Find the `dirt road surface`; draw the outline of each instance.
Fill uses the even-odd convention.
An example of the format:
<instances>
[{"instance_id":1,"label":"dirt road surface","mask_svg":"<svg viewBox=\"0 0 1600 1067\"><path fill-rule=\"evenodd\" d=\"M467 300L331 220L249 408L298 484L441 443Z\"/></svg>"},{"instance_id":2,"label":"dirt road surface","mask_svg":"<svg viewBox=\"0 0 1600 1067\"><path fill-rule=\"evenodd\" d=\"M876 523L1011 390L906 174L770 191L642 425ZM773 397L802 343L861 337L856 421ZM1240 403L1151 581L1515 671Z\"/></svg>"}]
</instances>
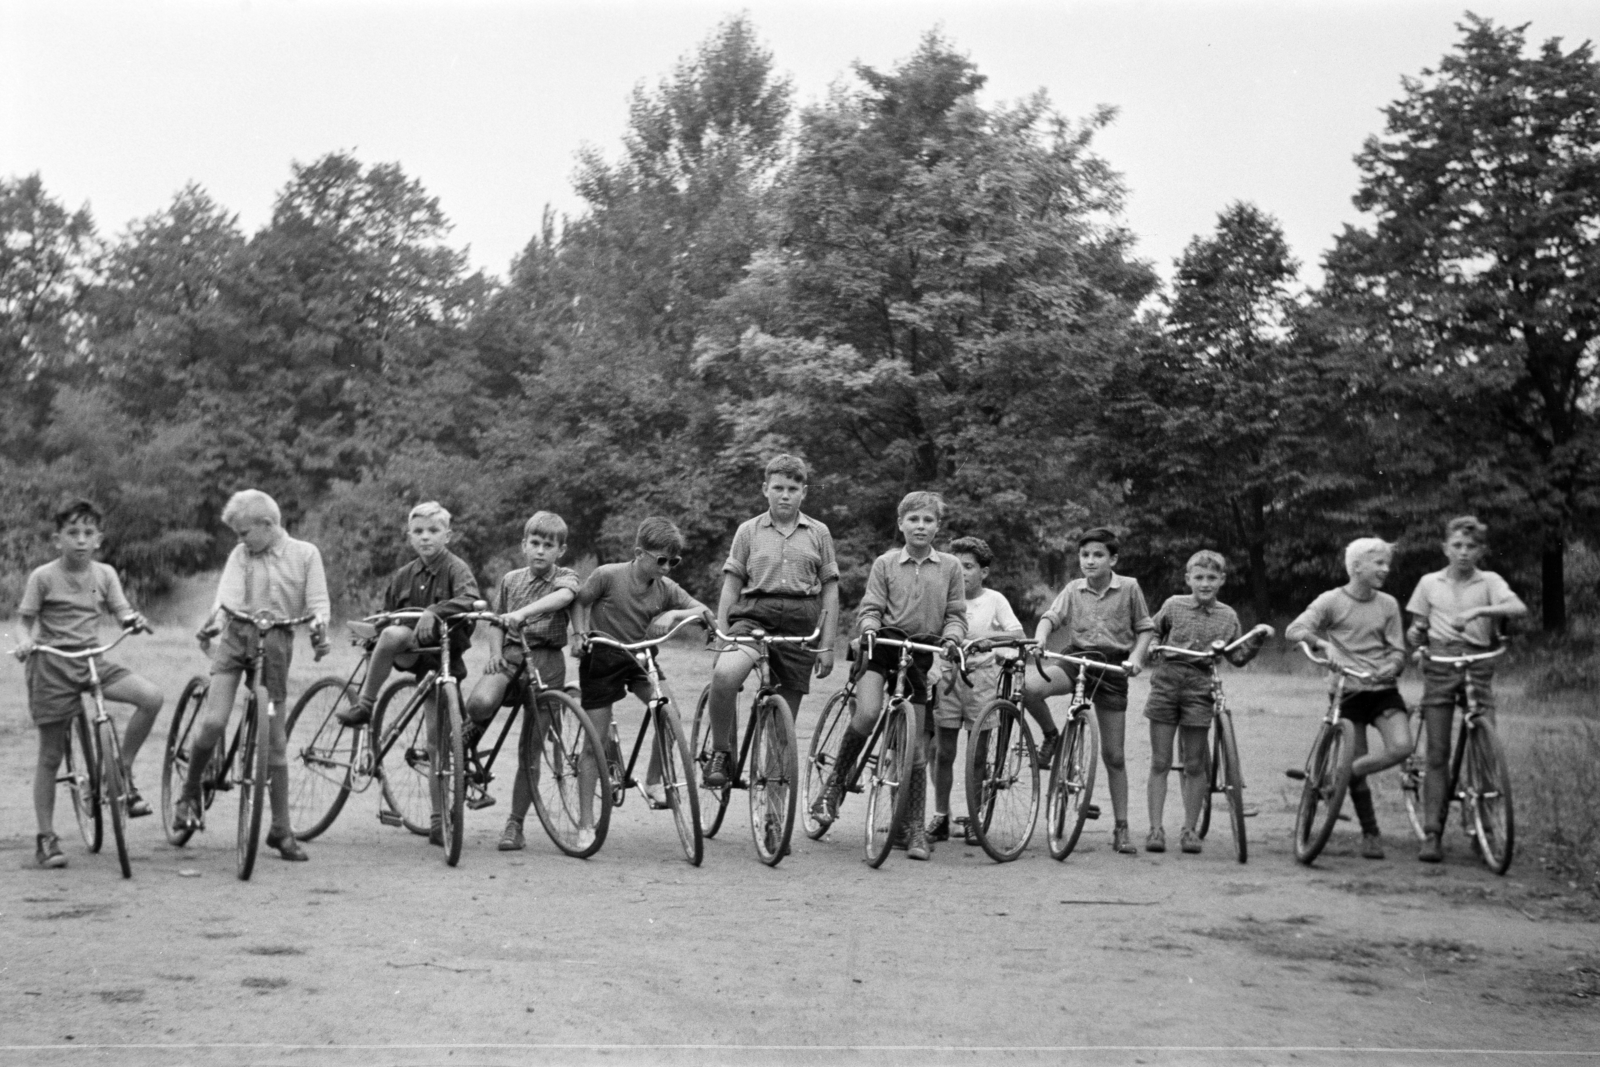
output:
<instances>
[{"instance_id":1,"label":"dirt road surface","mask_svg":"<svg viewBox=\"0 0 1600 1067\"><path fill-rule=\"evenodd\" d=\"M35 870L30 788L36 741L22 701L21 668L7 657L0 666L0 931L0 1064L299 1064L724 1063L1454 1064L1600 1061L1600 928L1564 886L1549 883L1527 853L1504 879L1477 866L1454 831L1444 866L1418 864L1391 777L1378 790L1390 858L1362 860L1349 822L1313 869L1296 865L1289 845L1294 789L1282 769L1301 764L1320 710L1320 679L1249 671L1229 676L1252 804L1250 863L1238 865L1219 825L1199 857L1177 852L1177 783L1165 818L1172 851L1130 856L1110 852L1110 805L1066 863L1050 860L1040 830L1023 858L1002 866L960 843L941 845L927 864L896 854L877 872L861 862L862 800L852 796L834 830L770 870L754 860L741 793L698 870L682 861L668 815L647 810L636 793L614 816L606 847L589 862L560 856L530 815L525 852L496 852L510 791L502 778L498 806L469 814L464 860L452 870L422 838L378 824L376 790L354 798L301 865L264 851L252 882L234 879L229 797L212 829L183 850L167 846L155 817L132 823L134 878L123 881L110 851L87 855L63 804L57 821L71 864L65 871ZM173 699L200 660L174 631L150 642L141 664ZM665 663L687 705L709 675L709 654L673 648ZM1129 718L1134 836L1144 840L1145 720ZM146 792L157 793L166 712L137 769ZM838 678L821 683L800 717L803 738ZM296 686L325 670L300 653Z\"/></svg>"}]
</instances>

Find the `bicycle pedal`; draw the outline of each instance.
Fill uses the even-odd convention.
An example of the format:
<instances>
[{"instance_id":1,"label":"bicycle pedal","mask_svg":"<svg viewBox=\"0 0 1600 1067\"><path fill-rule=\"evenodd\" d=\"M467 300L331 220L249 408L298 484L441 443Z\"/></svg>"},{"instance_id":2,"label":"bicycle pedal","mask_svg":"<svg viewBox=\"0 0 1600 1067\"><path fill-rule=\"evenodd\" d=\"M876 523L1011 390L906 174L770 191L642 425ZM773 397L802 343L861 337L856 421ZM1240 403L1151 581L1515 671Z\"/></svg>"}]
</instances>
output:
<instances>
[{"instance_id":1,"label":"bicycle pedal","mask_svg":"<svg viewBox=\"0 0 1600 1067\"><path fill-rule=\"evenodd\" d=\"M404 757L406 764L414 770L425 770L430 764L429 756L426 749L412 748L407 748Z\"/></svg>"},{"instance_id":2,"label":"bicycle pedal","mask_svg":"<svg viewBox=\"0 0 1600 1067\"><path fill-rule=\"evenodd\" d=\"M481 810L493 806L496 802L496 798L486 793L478 797L470 798L466 800L466 806L472 810Z\"/></svg>"},{"instance_id":3,"label":"bicycle pedal","mask_svg":"<svg viewBox=\"0 0 1600 1067\"><path fill-rule=\"evenodd\" d=\"M1085 818L1089 820L1097 820L1101 814L1101 810L1098 805L1093 804L1085 805Z\"/></svg>"},{"instance_id":4,"label":"bicycle pedal","mask_svg":"<svg viewBox=\"0 0 1600 1067\"><path fill-rule=\"evenodd\" d=\"M1286 777L1298 781L1304 781L1307 777L1304 769L1294 768L1290 768L1285 770Z\"/></svg>"},{"instance_id":5,"label":"bicycle pedal","mask_svg":"<svg viewBox=\"0 0 1600 1067\"><path fill-rule=\"evenodd\" d=\"M378 818L381 824L388 826L403 826L403 820L399 813L386 809L380 808L378 812Z\"/></svg>"}]
</instances>

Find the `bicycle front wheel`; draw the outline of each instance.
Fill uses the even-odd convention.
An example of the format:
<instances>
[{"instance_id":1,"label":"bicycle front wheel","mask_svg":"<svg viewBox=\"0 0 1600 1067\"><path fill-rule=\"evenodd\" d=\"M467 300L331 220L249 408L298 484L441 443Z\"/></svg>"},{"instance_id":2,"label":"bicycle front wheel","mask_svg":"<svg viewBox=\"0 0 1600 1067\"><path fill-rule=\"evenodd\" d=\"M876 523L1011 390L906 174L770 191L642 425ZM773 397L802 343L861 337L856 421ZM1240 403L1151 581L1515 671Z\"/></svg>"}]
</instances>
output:
<instances>
[{"instance_id":1,"label":"bicycle front wheel","mask_svg":"<svg viewBox=\"0 0 1600 1067\"><path fill-rule=\"evenodd\" d=\"M190 839L194 831L189 828L178 828L175 824L175 808L186 786L189 772L192 738L197 731L209 684L208 678L196 675L187 682L174 709L164 750L161 799L161 819L166 838L170 844L182 847Z\"/></svg>"},{"instance_id":2,"label":"bicycle front wheel","mask_svg":"<svg viewBox=\"0 0 1600 1067\"><path fill-rule=\"evenodd\" d=\"M1412 754L1401 764L1401 789L1409 822L1419 842L1424 839L1426 831L1425 790L1427 754L1426 720L1419 710L1411 715L1414 744Z\"/></svg>"},{"instance_id":3,"label":"bicycle front wheel","mask_svg":"<svg viewBox=\"0 0 1600 1067\"><path fill-rule=\"evenodd\" d=\"M1307 760L1302 791L1295 822L1295 857L1302 864L1310 865L1324 848L1332 832L1349 786L1354 744L1354 725L1342 719L1336 726L1324 723L1315 740Z\"/></svg>"},{"instance_id":4,"label":"bicycle front wheel","mask_svg":"<svg viewBox=\"0 0 1600 1067\"><path fill-rule=\"evenodd\" d=\"M788 853L796 812L799 779L798 750L792 713L783 698L770 695L757 701L752 716L747 775L752 837L758 857L765 865L774 866Z\"/></svg>"},{"instance_id":5,"label":"bicycle front wheel","mask_svg":"<svg viewBox=\"0 0 1600 1067\"><path fill-rule=\"evenodd\" d=\"M458 865L461 854L464 830L465 772L464 738L462 732L459 690L449 682L437 688L442 697L436 697L435 760L439 817L446 863L450 866Z\"/></svg>"},{"instance_id":6,"label":"bicycle front wheel","mask_svg":"<svg viewBox=\"0 0 1600 1067\"><path fill-rule=\"evenodd\" d=\"M297 700L286 723L291 825L295 838L304 841L313 839L331 826L341 811L352 789L352 777L356 772L361 728L346 727L334 714L353 703L345 679L330 675L314 682Z\"/></svg>"},{"instance_id":7,"label":"bicycle front wheel","mask_svg":"<svg viewBox=\"0 0 1600 1067\"><path fill-rule=\"evenodd\" d=\"M822 837L828 829L813 816L813 808L824 794L838 761L838 753L843 736L856 710L856 700L849 690L841 690L833 695L825 705L813 730L806 759L802 769L803 830L813 841Z\"/></svg>"},{"instance_id":8,"label":"bicycle front wheel","mask_svg":"<svg viewBox=\"0 0 1600 1067\"><path fill-rule=\"evenodd\" d=\"M562 691L546 690L523 713L532 717L531 728L525 728L521 759L536 812L551 841L566 855L585 859L600 849L608 831L611 808L611 792L600 733L578 703Z\"/></svg>"},{"instance_id":9,"label":"bicycle front wheel","mask_svg":"<svg viewBox=\"0 0 1600 1067\"><path fill-rule=\"evenodd\" d=\"M1504 876L1513 860L1514 830L1512 798L1508 771L1496 733L1487 720L1480 719L1468 732L1463 777L1467 779L1463 786L1465 802L1470 806L1481 859L1493 873Z\"/></svg>"},{"instance_id":10,"label":"bicycle front wheel","mask_svg":"<svg viewBox=\"0 0 1600 1067\"><path fill-rule=\"evenodd\" d=\"M1019 709L1010 701L999 699L988 702L974 727L990 726L986 729L968 727L966 738L966 786L969 823L986 853L997 862L1008 862L1020 856L1032 838L1038 814L1040 785L1034 742Z\"/></svg>"},{"instance_id":11,"label":"bicycle front wheel","mask_svg":"<svg viewBox=\"0 0 1600 1067\"><path fill-rule=\"evenodd\" d=\"M131 878L132 872L126 837L126 825L128 817L128 802L125 778L122 768L121 749L114 725L108 720L96 723L96 730L100 763L100 784L105 808L109 812L113 838L123 878Z\"/></svg>"},{"instance_id":12,"label":"bicycle front wheel","mask_svg":"<svg viewBox=\"0 0 1600 1067\"><path fill-rule=\"evenodd\" d=\"M401 825L414 834L426 836L430 833L432 774L433 763L427 734L428 708L412 706L416 699L417 681L411 676L392 681L384 690L377 703L374 718L379 742L375 760L382 759L379 769L383 801L387 810L399 818Z\"/></svg>"},{"instance_id":13,"label":"bicycle front wheel","mask_svg":"<svg viewBox=\"0 0 1600 1067\"><path fill-rule=\"evenodd\" d=\"M1241 864L1247 863L1248 853L1246 833L1242 770L1231 714L1225 711L1218 716L1214 729L1216 741L1211 770L1212 792L1222 793L1226 798L1236 857Z\"/></svg>"},{"instance_id":14,"label":"bicycle front wheel","mask_svg":"<svg viewBox=\"0 0 1600 1067\"><path fill-rule=\"evenodd\" d=\"M911 791L910 775L916 773L907 716L903 705L897 701L887 714L869 770L867 809L864 840L866 861L873 869L881 866L891 850L895 827L903 825Z\"/></svg>"},{"instance_id":15,"label":"bicycle front wheel","mask_svg":"<svg viewBox=\"0 0 1600 1067\"><path fill-rule=\"evenodd\" d=\"M712 746L709 710L710 685L702 690L697 702L691 735L691 747L694 754L701 794L699 801L700 823L703 837L709 839L714 837L723 822L731 794L731 779L737 768L729 766L730 781L719 788L706 784L705 772L713 751Z\"/></svg>"},{"instance_id":16,"label":"bicycle front wheel","mask_svg":"<svg viewBox=\"0 0 1600 1067\"><path fill-rule=\"evenodd\" d=\"M1089 707L1080 707L1064 727L1051 768L1046 814L1048 843L1051 857L1059 861L1065 859L1075 848L1090 810L1098 758L1099 734L1096 718Z\"/></svg>"},{"instance_id":17,"label":"bicycle front wheel","mask_svg":"<svg viewBox=\"0 0 1600 1067\"><path fill-rule=\"evenodd\" d=\"M103 814L99 799L100 793L99 762L93 734L90 730L86 714L80 710L67 734L65 748L63 772L59 779L66 784L80 834L90 852L98 853L103 841Z\"/></svg>"},{"instance_id":18,"label":"bicycle front wheel","mask_svg":"<svg viewBox=\"0 0 1600 1067\"><path fill-rule=\"evenodd\" d=\"M239 807L236 846L236 874L241 881L251 877L259 846L263 810L265 805L268 774L268 746L266 734L266 702L258 690L250 695L242 725L243 735L238 747L235 779L239 790Z\"/></svg>"},{"instance_id":19,"label":"bicycle front wheel","mask_svg":"<svg viewBox=\"0 0 1600 1067\"><path fill-rule=\"evenodd\" d=\"M685 858L692 865L699 866L703 857L703 843L699 805L699 797L693 761L676 712L669 705L656 708L656 742L658 746L663 787L668 806L672 813Z\"/></svg>"}]
</instances>

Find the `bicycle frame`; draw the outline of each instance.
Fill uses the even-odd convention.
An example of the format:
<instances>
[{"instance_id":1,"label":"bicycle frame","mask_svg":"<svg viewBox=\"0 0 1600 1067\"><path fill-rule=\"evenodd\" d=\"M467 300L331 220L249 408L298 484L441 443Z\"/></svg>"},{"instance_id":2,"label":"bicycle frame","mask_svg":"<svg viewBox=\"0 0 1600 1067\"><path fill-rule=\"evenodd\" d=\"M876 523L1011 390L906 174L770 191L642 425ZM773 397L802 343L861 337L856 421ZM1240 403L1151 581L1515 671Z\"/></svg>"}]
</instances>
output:
<instances>
[{"instance_id":1,"label":"bicycle frame","mask_svg":"<svg viewBox=\"0 0 1600 1067\"><path fill-rule=\"evenodd\" d=\"M913 653L920 651L942 656L944 649L940 646L914 642L910 638L902 639L877 636L878 630L864 631L858 640L861 650L860 671L864 671L879 643L900 649L895 687L892 692L886 692L868 739L844 783L847 791L860 792L859 778L870 762L875 765L875 749L891 711L899 704L910 705L908 670L912 663ZM920 737L912 742L920 745Z\"/></svg>"},{"instance_id":2,"label":"bicycle frame","mask_svg":"<svg viewBox=\"0 0 1600 1067\"><path fill-rule=\"evenodd\" d=\"M822 633L820 624L811 634L803 637L770 635L758 628L751 634L735 635L713 630L714 636L729 645L750 649L756 653L757 659L754 666L758 681L757 690L750 704L752 714L747 722L745 733L739 744L737 761L728 785L733 788L748 789L748 782L744 776L753 735L754 708L766 697L777 697L777 690L772 681L769 659L770 646L776 644L788 644L805 645L818 639Z\"/></svg>"},{"instance_id":3,"label":"bicycle frame","mask_svg":"<svg viewBox=\"0 0 1600 1067\"><path fill-rule=\"evenodd\" d=\"M661 637L629 644L621 642L601 632L591 632L584 637L588 642L614 648L629 654L641 668L651 683L651 695L629 758L621 770L620 781L614 784L616 792L613 803L620 804L627 788L631 786L637 788L651 807L657 806L650 798L645 788L632 775L649 729L672 699L664 687L665 680L656 658L655 649L675 635L682 627L698 620L694 618L687 618L680 621ZM618 730L613 717L610 730L613 740L617 740Z\"/></svg>"},{"instance_id":4,"label":"bicycle frame","mask_svg":"<svg viewBox=\"0 0 1600 1067\"><path fill-rule=\"evenodd\" d=\"M1446 820L1450 801L1460 801L1464 828L1469 837L1476 839L1477 831L1472 819L1472 808L1480 794L1472 793L1461 788L1461 770L1471 734L1488 725L1479 704L1475 689L1468 677L1469 668L1474 664L1492 661L1505 654L1506 648L1502 647L1488 652L1451 656L1437 655L1425 648L1418 649L1418 657L1425 661L1455 669L1461 675L1462 691L1455 705L1462 710L1461 729L1454 731L1455 738L1449 765L1449 784L1445 792L1444 811L1439 812L1441 824Z\"/></svg>"}]
</instances>

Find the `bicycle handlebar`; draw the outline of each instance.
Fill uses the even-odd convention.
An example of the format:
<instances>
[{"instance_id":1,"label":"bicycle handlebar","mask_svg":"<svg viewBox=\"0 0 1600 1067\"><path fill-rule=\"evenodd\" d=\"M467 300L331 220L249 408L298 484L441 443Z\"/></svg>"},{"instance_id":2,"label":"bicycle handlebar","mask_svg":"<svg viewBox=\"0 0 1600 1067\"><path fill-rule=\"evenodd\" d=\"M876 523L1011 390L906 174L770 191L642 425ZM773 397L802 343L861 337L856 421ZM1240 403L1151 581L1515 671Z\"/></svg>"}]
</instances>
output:
<instances>
[{"instance_id":1,"label":"bicycle handlebar","mask_svg":"<svg viewBox=\"0 0 1600 1067\"><path fill-rule=\"evenodd\" d=\"M77 660L90 658L108 653L133 633L150 632L147 628L125 628L112 642L99 647L69 651L52 646L37 644L27 653L47 652L60 658Z\"/></svg>"},{"instance_id":2,"label":"bicycle handlebar","mask_svg":"<svg viewBox=\"0 0 1600 1067\"><path fill-rule=\"evenodd\" d=\"M1363 671L1333 663L1330 658L1319 658L1314 649L1305 641L1301 641L1298 646L1312 662L1343 674L1348 677L1363 680L1371 680L1374 676L1371 672Z\"/></svg>"},{"instance_id":3,"label":"bicycle handlebar","mask_svg":"<svg viewBox=\"0 0 1600 1067\"><path fill-rule=\"evenodd\" d=\"M603 644L630 653L657 647L675 635L678 630L691 623L704 624L704 620L697 616L691 616L681 620L660 637L633 643L624 643L599 631L591 631L583 635L586 642Z\"/></svg>"},{"instance_id":4,"label":"bicycle handlebar","mask_svg":"<svg viewBox=\"0 0 1600 1067\"><path fill-rule=\"evenodd\" d=\"M1128 675L1127 667L1100 660L1093 660L1064 653L1054 652L1039 647L1035 652L1036 658L1040 660L1047 659L1055 660L1075 665L1081 668L1090 668L1108 673L1123 675Z\"/></svg>"},{"instance_id":5,"label":"bicycle handlebar","mask_svg":"<svg viewBox=\"0 0 1600 1067\"><path fill-rule=\"evenodd\" d=\"M768 634L759 628L748 634L735 635L726 633L716 628L711 629L711 635L731 645L767 643L765 644L805 644L817 640L822 633L820 624L811 634L803 637L797 636L780 636Z\"/></svg>"},{"instance_id":6,"label":"bicycle handlebar","mask_svg":"<svg viewBox=\"0 0 1600 1067\"><path fill-rule=\"evenodd\" d=\"M981 645L986 645L989 650L1007 648L1022 650L1029 650L1037 647L1037 642L1033 638L1002 637L972 638L962 644L963 651L969 652Z\"/></svg>"},{"instance_id":7,"label":"bicycle handlebar","mask_svg":"<svg viewBox=\"0 0 1600 1067\"><path fill-rule=\"evenodd\" d=\"M1188 649L1167 645L1154 646L1150 651L1186 656L1199 660L1210 660L1235 650L1259 634L1263 640L1271 637L1275 632L1274 628L1266 624L1259 624L1229 644L1214 643L1211 648L1203 650Z\"/></svg>"},{"instance_id":8,"label":"bicycle handlebar","mask_svg":"<svg viewBox=\"0 0 1600 1067\"><path fill-rule=\"evenodd\" d=\"M1424 647L1417 650L1417 656L1431 662L1454 667L1463 667L1475 662L1481 662L1496 658L1502 655L1508 650L1503 646L1488 652L1451 656L1437 655Z\"/></svg>"},{"instance_id":9,"label":"bicycle handlebar","mask_svg":"<svg viewBox=\"0 0 1600 1067\"><path fill-rule=\"evenodd\" d=\"M295 626L314 621L316 617L312 612L298 617L285 619L276 617L269 612L264 610L252 615L221 604L221 610L233 620L252 624L262 631L277 629L289 629Z\"/></svg>"}]
</instances>

